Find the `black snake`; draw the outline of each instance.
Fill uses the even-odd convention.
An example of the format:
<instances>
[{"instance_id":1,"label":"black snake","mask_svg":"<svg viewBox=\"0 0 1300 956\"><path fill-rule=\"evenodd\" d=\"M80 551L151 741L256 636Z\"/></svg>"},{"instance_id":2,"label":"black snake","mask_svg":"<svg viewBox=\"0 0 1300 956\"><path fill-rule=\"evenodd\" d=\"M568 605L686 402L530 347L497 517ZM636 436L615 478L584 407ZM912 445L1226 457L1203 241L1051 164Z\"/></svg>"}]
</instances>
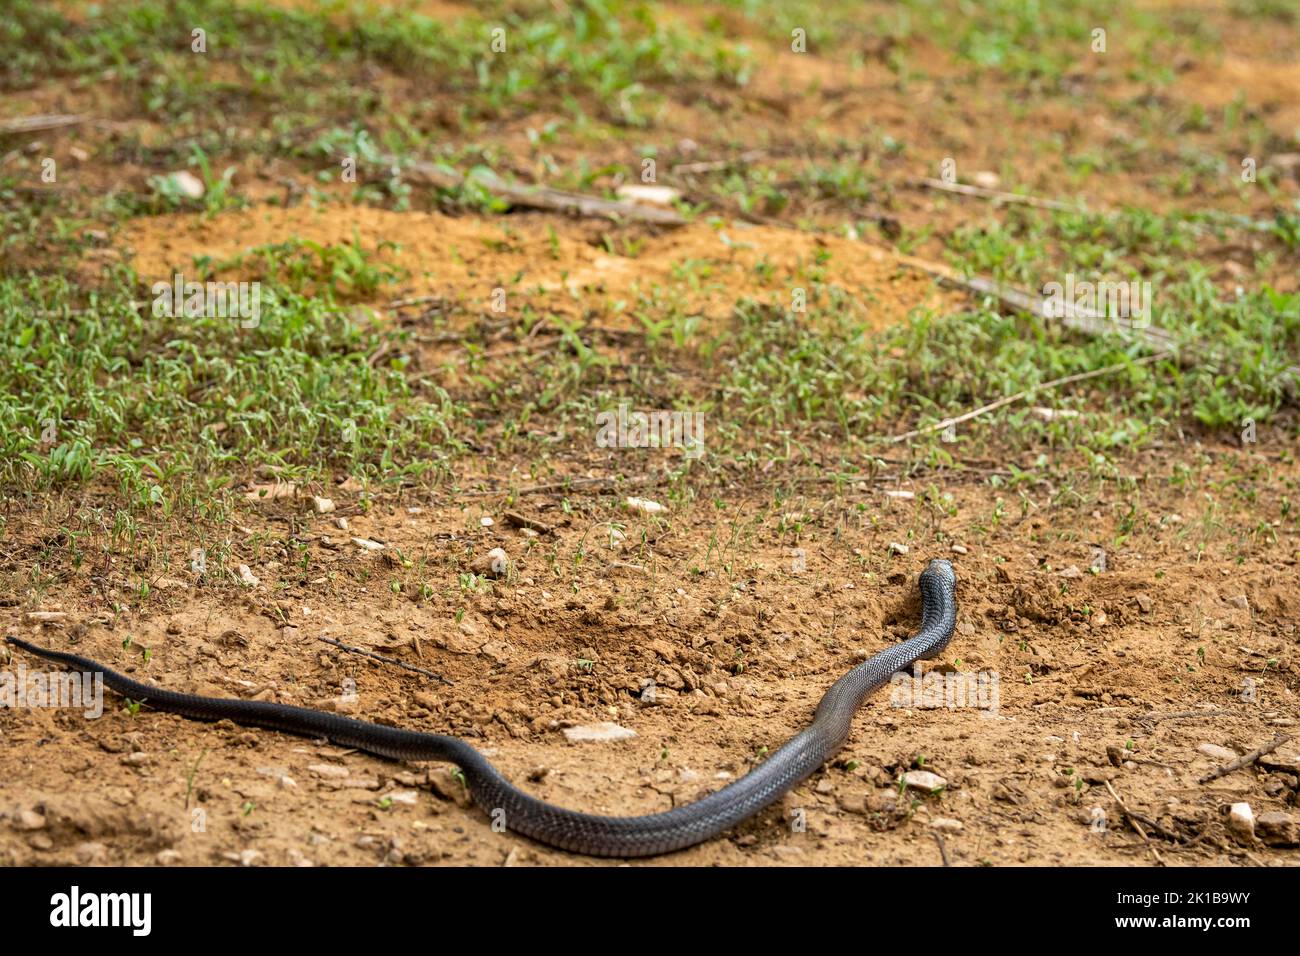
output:
<instances>
[{"instance_id":1,"label":"black snake","mask_svg":"<svg viewBox=\"0 0 1300 956\"><path fill-rule=\"evenodd\" d=\"M943 650L951 638L956 619L955 574L948 560L931 560L919 579L922 602L922 625L914 636L871 657L836 681L819 702L813 722L743 777L695 802L664 812L630 817L598 816L557 807L536 799L512 785L473 747L458 738L394 728L300 707L270 702L203 697L170 691L139 682L78 655L41 648L9 635L7 641L25 651L72 668L103 675L104 684L126 698L194 719L231 721L313 738L322 738L391 759L447 761L458 765L474 801L496 822L543 843L574 852L608 857L638 857L666 853L706 841L767 807L825 763L847 740L854 713L867 695L889 681L894 673Z\"/></svg>"}]
</instances>

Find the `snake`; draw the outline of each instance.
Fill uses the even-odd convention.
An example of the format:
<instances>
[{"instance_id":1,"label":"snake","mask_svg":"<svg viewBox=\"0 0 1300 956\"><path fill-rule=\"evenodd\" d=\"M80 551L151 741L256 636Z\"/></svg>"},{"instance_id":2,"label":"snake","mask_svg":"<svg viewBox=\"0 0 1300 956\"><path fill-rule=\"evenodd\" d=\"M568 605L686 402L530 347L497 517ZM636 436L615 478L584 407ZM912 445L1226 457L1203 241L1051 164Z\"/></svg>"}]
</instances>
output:
<instances>
[{"instance_id":1,"label":"snake","mask_svg":"<svg viewBox=\"0 0 1300 956\"><path fill-rule=\"evenodd\" d=\"M36 646L11 635L5 640L24 651L74 670L102 674L103 685L130 701L197 720L231 722L317 739L395 760L448 762L456 765L475 804L491 818L493 824L562 850L591 856L629 858L666 854L712 839L772 804L826 763L847 741L855 713L866 697L919 659L934 657L948 645L956 623L956 575L949 561L933 558L919 576L922 610L920 627L912 636L875 654L840 677L821 698L811 723L743 776L704 797L666 811L634 816L607 816L575 811L547 803L515 787L476 749L460 738L382 725L322 711L274 702L196 696L142 683L82 656Z\"/></svg>"}]
</instances>

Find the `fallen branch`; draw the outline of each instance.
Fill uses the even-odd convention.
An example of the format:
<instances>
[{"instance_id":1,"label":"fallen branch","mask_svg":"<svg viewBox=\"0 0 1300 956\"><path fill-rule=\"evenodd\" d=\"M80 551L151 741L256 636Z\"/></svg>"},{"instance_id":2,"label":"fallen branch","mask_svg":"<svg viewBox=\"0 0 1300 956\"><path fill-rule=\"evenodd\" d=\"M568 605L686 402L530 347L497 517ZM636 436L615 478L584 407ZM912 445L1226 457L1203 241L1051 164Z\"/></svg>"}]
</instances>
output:
<instances>
[{"instance_id":1,"label":"fallen branch","mask_svg":"<svg viewBox=\"0 0 1300 956\"><path fill-rule=\"evenodd\" d=\"M537 519L532 518L515 511L506 511L503 516L507 523L514 527L527 529L540 534L549 534L555 529L550 525Z\"/></svg>"},{"instance_id":2,"label":"fallen branch","mask_svg":"<svg viewBox=\"0 0 1300 956\"><path fill-rule=\"evenodd\" d=\"M467 184L478 185L514 206L569 213L577 216L617 220L626 219L667 226L680 226L688 222L681 214L671 209L596 197L543 187L512 184L487 171L478 171L471 175L423 161L415 161L404 164L395 157L382 156L380 162L412 173L440 188L455 189Z\"/></svg>"},{"instance_id":3,"label":"fallen branch","mask_svg":"<svg viewBox=\"0 0 1300 956\"><path fill-rule=\"evenodd\" d=\"M331 638L318 635L317 639L347 652L370 658L379 662L392 665L427 676L442 682L448 686L454 686L453 682L441 675L423 668L361 648L346 644Z\"/></svg>"},{"instance_id":4,"label":"fallen branch","mask_svg":"<svg viewBox=\"0 0 1300 956\"><path fill-rule=\"evenodd\" d=\"M1180 836L1170 831L1154 820L1128 808L1121 799L1109 781L1104 781L1105 785L1124 817L1128 819L1133 828L1146 843L1151 843L1144 826L1157 833L1165 839L1177 843L1183 842Z\"/></svg>"},{"instance_id":5,"label":"fallen branch","mask_svg":"<svg viewBox=\"0 0 1300 956\"><path fill-rule=\"evenodd\" d=\"M1138 715L1134 718L1137 722L1152 725L1164 720L1214 716L1221 716L1223 712L1216 708L1207 709L1160 713L1149 713Z\"/></svg>"},{"instance_id":6,"label":"fallen branch","mask_svg":"<svg viewBox=\"0 0 1300 956\"><path fill-rule=\"evenodd\" d=\"M675 175L682 174L692 174L717 171L741 164L747 164L764 158L766 153L756 150L743 152L737 158L708 161L702 161L678 164L671 167L670 172Z\"/></svg>"},{"instance_id":7,"label":"fallen branch","mask_svg":"<svg viewBox=\"0 0 1300 956\"><path fill-rule=\"evenodd\" d=\"M1086 212L1080 206L1059 201L989 189L972 185L947 182L939 179L925 178L911 181L917 186L1001 202L1022 204L1042 208L1071 212Z\"/></svg>"},{"instance_id":8,"label":"fallen branch","mask_svg":"<svg viewBox=\"0 0 1300 956\"><path fill-rule=\"evenodd\" d=\"M59 114L43 114L0 121L0 135L17 134L39 132L81 124L86 121L87 117L81 115Z\"/></svg>"},{"instance_id":9,"label":"fallen branch","mask_svg":"<svg viewBox=\"0 0 1300 956\"><path fill-rule=\"evenodd\" d=\"M1172 353L1162 352L1128 362L1118 363L1104 368L1076 374L1052 380L1003 398L953 418L946 419L938 423L883 440L888 443L899 443L922 435L944 430L948 428L968 421L987 413L1025 399L1041 391L1122 371L1134 365L1146 364L1171 357Z\"/></svg>"},{"instance_id":10,"label":"fallen branch","mask_svg":"<svg viewBox=\"0 0 1300 956\"><path fill-rule=\"evenodd\" d=\"M647 482L656 485L664 476L649 474L627 478L620 478L608 476L575 479L523 487L518 489L473 490L459 492L460 497L479 497L501 495L519 496L615 484L623 481L631 483Z\"/></svg>"},{"instance_id":11,"label":"fallen branch","mask_svg":"<svg viewBox=\"0 0 1300 956\"><path fill-rule=\"evenodd\" d=\"M1238 758L1199 779L1198 783L1205 784L1252 764L1261 757L1274 751L1292 739L1290 735L1284 734L1277 734L1272 742L1252 752Z\"/></svg>"},{"instance_id":12,"label":"fallen branch","mask_svg":"<svg viewBox=\"0 0 1300 956\"><path fill-rule=\"evenodd\" d=\"M1223 356L1212 348L1202 351L1186 348L1180 349L1173 335L1166 330L1155 326L1135 325L1130 321L1110 317L1092 310L1080 308L1072 303L1063 303L1063 315L1048 314L1044 297L979 277L964 277L946 266L912 256L897 255L902 264L926 273L946 284L975 294L993 296L1006 308L1049 318L1072 330L1091 336L1117 334L1131 341L1137 341L1149 348L1172 352L1178 359L1180 366L1186 368L1207 360L1222 361ZM1287 374L1300 382L1300 366L1292 365L1286 369Z\"/></svg>"},{"instance_id":13,"label":"fallen branch","mask_svg":"<svg viewBox=\"0 0 1300 956\"><path fill-rule=\"evenodd\" d=\"M941 833L937 830L931 830L932 834L937 842L941 857L943 866L947 867L951 866L951 861L947 850L946 845Z\"/></svg>"}]
</instances>

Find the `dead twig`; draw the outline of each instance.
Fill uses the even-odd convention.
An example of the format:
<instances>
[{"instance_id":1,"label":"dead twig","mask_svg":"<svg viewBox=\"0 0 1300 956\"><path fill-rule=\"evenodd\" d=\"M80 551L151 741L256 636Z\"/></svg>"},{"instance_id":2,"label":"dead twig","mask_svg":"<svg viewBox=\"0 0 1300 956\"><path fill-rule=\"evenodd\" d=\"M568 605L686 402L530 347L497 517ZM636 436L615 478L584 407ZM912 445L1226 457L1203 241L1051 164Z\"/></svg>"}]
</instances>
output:
<instances>
[{"instance_id":1,"label":"dead twig","mask_svg":"<svg viewBox=\"0 0 1300 956\"><path fill-rule=\"evenodd\" d=\"M62 114L43 114L0 121L0 135L17 134L39 132L67 127L80 124L86 121L87 117L82 115Z\"/></svg>"},{"instance_id":2,"label":"dead twig","mask_svg":"<svg viewBox=\"0 0 1300 956\"><path fill-rule=\"evenodd\" d=\"M318 635L317 639L347 652L370 658L379 662L392 665L427 676L442 682L448 686L454 686L453 682L441 675L423 668L361 648L346 644L331 638Z\"/></svg>"},{"instance_id":3,"label":"dead twig","mask_svg":"<svg viewBox=\"0 0 1300 956\"><path fill-rule=\"evenodd\" d=\"M1252 764L1261 757L1273 752L1293 738L1289 735L1278 733L1272 742L1252 752L1239 757L1225 765L1199 779L1198 783L1205 784Z\"/></svg>"},{"instance_id":4,"label":"dead twig","mask_svg":"<svg viewBox=\"0 0 1300 956\"><path fill-rule=\"evenodd\" d=\"M1005 203L1016 203L1041 208L1071 212L1086 212L1081 206L1064 202L958 183L950 183L940 179L925 178L911 181L918 187L933 189Z\"/></svg>"},{"instance_id":5,"label":"dead twig","mask_svg":"<svg viewBox=\"0 0 1300 956\"><path fill-rule=\"evenodd\" d=\"M1165 828L1156 821L1134 811L1127 807L1121 799L1109 781L1105 781L1105 785L1121 812L1151 851L1156 860L1163 865L1164 863L1157 849L1153 846L1144 826L1159 834L1165 839L1175 843L1181 843L1179 836Z\"/></svg>"},{"instance_id":6,"label":"dead twig","mask_svg":"<svg viewBox=\"0 0 1300 956\"><path fill-rule=\"evenodd\" d=\"M899 443L920 436L949 428L1032 396L1042 391L1122 371L1135 365L1146 364L1171 357L1171 352L1161 352L1128 362L1118 363L1107 367L1056 379L1037 385L965 413L929 426L883 440L888 443Z\"/></svg>"},{"instance_id":7,"label":"dead twig","mask_svg":"<svg viewBox=\"0 0 1300 956\"><path fill-rule=\"evenodd\" d=\"M514 206L569 213L582 217L632 220L667 226L682 226L688 221L673 209L607 199L542 187L510 183L488 171L479 171L472 176L431 163L415 161L404 164L395 157L383 156L380 161L395 168L410 172L440 188L453 189L469 183L478 185Z\"/></svg>"},{"instance_id":8,"label":"dead twig","mask_svg":"<svg viewBox=\"0 0 1300 956\"><path fill-rule=\"evenodd\" d=\"M670 168L670 172L675 175L684 174L692 174L718 171L742 164L748 164L765 158L765 153L758 150L752 150L742 153L734 159L725 159L710 161L703 161L677 164Z\"/></svg>"},{"instance_id":9,"label":"dead twig","mask_svg":"<svg viewBox=\"0 0 1300 956\"><path fill-rule=\"evenodd\" d=\"M1217 708L1161 713L1150 713L1138 715L1134 718L1137 722L1149 725L1153 725L1163 720L1215 716L1220 716L1223 712Z\"/></svg>"},{"instance_id":10,"label":"dead twig","mask_svg":"<svg viewBox=\"0 0 1300 956\"><path fill-rule=\"evenodd\" d=\"M480 497L502 495L518 496L601 486L623 482L635 483L646 482L654 485L663 479L661 475L648 474L627 478L620 478L609 476L571 479L515 489L504 488L500 489L463 491L458 494L462 497Z\"/></svg>"},{"instance_id":11,"label":"dead twig","mask_svg":"<svg viewBox=\"0 0 1300 956\"><path fill-rule=\"evenodd\" d=\"M937 830L931 830L932 833L938 845L941 856L943 866L947 867L951 866L951 861L947 850L946 845L941 833Z\"/></svg>"},{"instance_id":12,"label":"dead twig","mask_svg":"<svg viewBox=\"0 0 1300 956\"><path fill-rule=\"evenodd\" d=\"M943 283L972 293L995 297L1006 308L1047 317L1073 331L1092 336L1115 334L1131 341L1137 341L1149 348L1173 353L1181 367L1188 368L1207 361L1222 362L1225 357L1213 348L1200 349L1179 348L1174 336L1160 327L1135 324L1131 321L1110 317L1068 302L1061 303L1061 315L1048 311L1047 302L1042 296L1004 285L983 277L964 277L946 266L912 256L898 255L898 262L933 276ZM1300 366L1294 365L1286 368L1286 374L1300 381Z\"/></svg>"},{"instance_id":13,"label":"dead twig","mask_svg":"<svg viewBox=\"0 0 1300 956\"><path fill-rule=\"evenodd\" d=\"M506 511L503 516L506 522L512 526L531 530L540 534L547 534L554 530L552 526L540 520L528 517L515 511Z\"/></svg>"}]
</instances>

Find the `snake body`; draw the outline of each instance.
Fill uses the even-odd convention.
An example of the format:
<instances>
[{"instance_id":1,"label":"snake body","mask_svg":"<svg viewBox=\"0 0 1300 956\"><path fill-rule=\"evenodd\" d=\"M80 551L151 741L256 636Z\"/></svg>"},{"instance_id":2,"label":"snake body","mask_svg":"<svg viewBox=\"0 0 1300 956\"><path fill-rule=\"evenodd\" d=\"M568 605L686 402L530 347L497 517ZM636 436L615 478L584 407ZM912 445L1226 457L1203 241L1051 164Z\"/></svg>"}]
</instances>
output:
<instances>
[{"instance_id":1,"label":"snake body","mask_svg":"<svg viewBox=\"0 0 1300 956\"><path fill-rule=\"evenodd\" d=\"M947 646L956 623L955 574L949 561L933 559L919 577L922 605L922 625L914 636L871 657L838 679L821 699L812 722L742 778L696 801L661 813L622 817L588 814L551 805L520 790L503 777L481 753L459 738L388 727L316 710L272 702L214 698L180 693L142 683L81 656L38 647L11 636L6 640L25 651L73 669L102 673L104 684L118 694L151 707L202 720L225 720L320 739L392 759L456 763L475 802L485 813L511 830L560 849L596 856L639 857L666 853L706 841L767 807L825 763L846 741L854 714L865 697L918 659L934 656Z\"/></svg>"}]
</instances>

